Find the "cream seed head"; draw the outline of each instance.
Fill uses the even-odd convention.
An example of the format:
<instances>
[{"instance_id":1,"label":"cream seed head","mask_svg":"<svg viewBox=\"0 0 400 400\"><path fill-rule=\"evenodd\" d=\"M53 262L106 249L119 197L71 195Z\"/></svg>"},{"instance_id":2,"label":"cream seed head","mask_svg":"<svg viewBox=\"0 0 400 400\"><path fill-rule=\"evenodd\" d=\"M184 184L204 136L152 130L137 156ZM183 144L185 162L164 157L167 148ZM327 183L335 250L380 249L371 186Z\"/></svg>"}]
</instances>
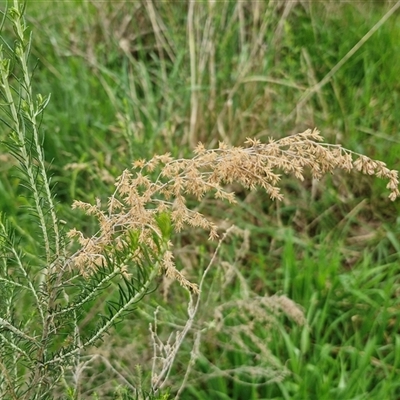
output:
<instances>
[{"instance_id":1,"label":"cream seed head","mask_svg":"<svg viewBox=\"0 0 400 400\"><path fill-rule=\"evenodd\" d=\"M323 143L319 130L310 130L276 140L270 138L267 144L257 139L247 138L244 147L236 147L220 142L218 148L207 150L203 144L198 144L191 159L173 159L170 154L158 155L147 161L139 160L134 162L132 171L125 170L117 180L115 192L108 200L108 207L104 210L99 201L94 205L77 201L73 202L73 208L79 208L96 217L100 228L98 234L91 238L85 238L83 234L75 230L70 231L69 236L76 237L82 247L76 254L73 263L85 275L102 262L106 248L112 248L111 244L117 242L122 243L129 242L129 236L133 231L139 233L139 241L157 254L159 244L155 238L163 238L156 218L161 214L167 212L170 216L174 231L180 231L186 226L208 230L210 239L218 238L217 227L210 219L187 206L186 198L191 197L200 200L207 194L211 193L217 199L227 200L230 204L235 202L235 194L225 187L232 183L239 183L246 188L252 190L261 187L266 191L272 200L283 200L279 185L282 173L303 181L305 169L310 171L313 178L319 179L325 175L341 169L347 172L356 171L388 180L389 198L393 200L400 196L398 175L397 171L389 170L383 162L374 160L346 149L341 146ZM159 262L167 275L175 278L185 287L193 291L195 287L176 270L171 251L172 246L169 241L165 246L164 256ZM131 257L140 262L145 256L137 249ZM156 178L151 180L150 174Z\"/></svg>"}]
</instances>

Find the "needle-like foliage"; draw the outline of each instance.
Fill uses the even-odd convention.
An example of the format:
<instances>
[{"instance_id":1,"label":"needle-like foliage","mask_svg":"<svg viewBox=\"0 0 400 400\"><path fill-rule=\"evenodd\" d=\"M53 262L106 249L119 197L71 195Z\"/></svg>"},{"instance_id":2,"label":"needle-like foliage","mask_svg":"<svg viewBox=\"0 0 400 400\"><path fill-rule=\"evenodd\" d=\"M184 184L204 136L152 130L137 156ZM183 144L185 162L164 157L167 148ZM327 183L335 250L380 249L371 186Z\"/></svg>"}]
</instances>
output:
<instances>
[{"instance_id":1,"label":"needle-like foliage","mask_svg":"<svg viewBox=\"0 0 400 400\"><path fill-rule=\"evenodd\" d=\"M63 383L74 399L79 397L78 382L72 389L66 382L67 370L81 371L83 363L82 358L88 348L98 344L117 322L121 322L149 293L157 288L157 276L163 274L177 281L189 292L188 319L172 346L164 346L152 328L155 352L152 389L154 395L167 386L170 373L180 347L193 326L201 301L204 281L229 231L223 233L214 221L191 207L192 200L200 201L206 195L235 206L235 193L229 189L236 183L250 190L260 188L266 191L272 200L281 200L284 195L280 190L281 176L286 175L302 180L307 172L317 180L330 173L354 171L388 180L389 199L394 200L400 196L398 172L388 169L384 163L353 152L338 145L324 143L318 131L312 130L265 143L249 138L241 148L221 142L218 148L207 150L201 143L196 146L192 159L175 159L169 154L155 156L149 160L138 160L120 175L106 204L90 204L77 200L72 204L72 209L80 209L97 220L99 231L90 237L75 228L63 234L64 222L60 220L55 201L56 191L51 185L43 147L43 137L40 124L51 96L35 94L34 76L29 66L31 39L24 17L24 7L15 0L12 7L4 12L4 23L10 23L15 33L13 45L3 35L0 50L0 68L1 120L7 136L3 144L17 165L15 172L21 180L29 206L20 211L30 220L31 229L18 231L3 212L0 221L0 399L50 399ZM221 237L200 282L191 282L175 265L172 241L172 235L185 227L205 229L211 241ZM259 307L251 307L253 323L273 320L265 317L266 310L275 310L276 314L285 313L299 324L306 324L301 309L284 296L256 298ZM249 314L252 302L236 301L216 309L216 321L228 307L239 306ZM240 345L242 331L238 328L233 340ZM285 375L277 368L273 375L274 379ZM156 367L159 363L161 370L156 377ZM184 381L191 371L189 366ZM90 320L88 328L83 322Z\"/></svg>"}]
</instances>

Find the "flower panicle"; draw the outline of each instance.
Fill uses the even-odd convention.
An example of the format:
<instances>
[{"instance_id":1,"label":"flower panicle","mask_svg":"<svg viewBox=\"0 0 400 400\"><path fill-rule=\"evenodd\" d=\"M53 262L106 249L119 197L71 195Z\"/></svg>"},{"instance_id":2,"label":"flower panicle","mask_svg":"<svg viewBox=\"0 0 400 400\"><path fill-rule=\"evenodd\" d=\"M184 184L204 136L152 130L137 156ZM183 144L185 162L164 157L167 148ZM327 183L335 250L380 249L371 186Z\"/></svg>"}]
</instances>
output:
<instances>
[{"instance_id":1,"label":"flower panicle","mask_svg":"<svg viewBox=\"0 0 400 400\"><path fill-rule=\"evenodd\" d=\"M104 252L117 243L127 243L132 232L139 232L139 241L147 246L155 254L160 251L160 244L164 239L158 220L161 214L168 213L173 230L180 232L185 226L208 230L210 240L218 239L218 226L212 219L188 207L187 198L193 198L199 201L207 194L213 194L215 199L235 203L235 194L231 189L233 184L240 184L251 191L259 187L267 192L271 199L280 201L284 198L279 187L281 175L285 174L304 181L304 170L309 170L313 178L317 179L338 169L348 172L354 171L388 180L387 189L391 191L388 198L392 201L400 197L398 172L387 168L385 163L351 151L336 144L324 143L319 131L309 129L304 132L279 139L270 138L267 143L262 143L259 139L247 138L243 147L235 147L220 141L217 149L207 149L200 143L195 147L193 159L174 159L170 154L156 155L150 160L138 160L133 162L133 171L125 170L117 180L115 192L108 200L108 209L104 210L99 200L93 205L78 201L74 202L72 207L81 209L87 214L97 218L100 230L93 238L85 238L83 234L74 230L69 235L77 238L82 248L79 254L79 264L81 268L88 262L93 270L103 260ZM167 274L177 280L184 286L193 290L176 269L173 259L170 242L164 249L164 257L160 262ZM142 256L138 249L133 257L140 260Z\"/></svg>"}]
</instances>

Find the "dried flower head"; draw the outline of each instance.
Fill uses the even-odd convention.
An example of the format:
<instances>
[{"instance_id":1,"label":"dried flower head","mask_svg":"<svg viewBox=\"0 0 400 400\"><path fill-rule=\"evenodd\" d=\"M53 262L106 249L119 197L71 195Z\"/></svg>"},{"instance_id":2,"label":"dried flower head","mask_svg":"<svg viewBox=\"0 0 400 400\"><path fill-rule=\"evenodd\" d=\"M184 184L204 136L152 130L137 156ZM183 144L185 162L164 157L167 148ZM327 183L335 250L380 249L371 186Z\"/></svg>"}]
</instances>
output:
<instances>
[{"instance_id":1,"label":"dried flower head","mask_svg":"<svg viewBox=\"0 0 400 400\"><path fill-rule=\"evenodd\" d=\"M235 194L226 190L226 185L234 182L239 183L248 189L263 188L273 200L280 200L284 197L280 192L279 184L282 173L303 180L305 169L311 171L312 177L317 179L340 168L348 172L354 170L388 180L389 198L393 200L400 196L398 175L397 171L389 170L384 163L350 151L341 146L322 143L322 138L317 130L307 131L277 140L270 139L268 143L262 143L258 140L248 138L244 147L233 147L221 142L217 149L207 150L200 142L194 151L194 157L190 159L173 159L170 154L157 155L148 161L142 160L134 162L132 171L125 170L116 182L116 190L109 199L107 207L103 208L99 200L95 206L78 201L73 202L73 208L79 208L98 219L100 230L95 236L86 239L80 231L72 230L69 236L77 238L82 247L71 260L84 276L104 261L104 251L112 246L116 249L124 247L129 241L129 235L134 231L138 236L138 241L156 254L163 239L159 221L160 216L168 214L174 230L179 231L185 226L202 228L209 231L210 240L218 237L216 225L203 215L187 207L186 200L189 196L200 200L208 193L212 192L215 198L235 203ZM170 251L172 244L168 241L163 244L164 256L158 261L164 271L190 290L196 290L195 286L188 282L176 268ZM132 261L140 261L143 257L140 246L131 256ZM146 174L158 172L157 177L153 180Z\"/></svg>"}]
</instances>

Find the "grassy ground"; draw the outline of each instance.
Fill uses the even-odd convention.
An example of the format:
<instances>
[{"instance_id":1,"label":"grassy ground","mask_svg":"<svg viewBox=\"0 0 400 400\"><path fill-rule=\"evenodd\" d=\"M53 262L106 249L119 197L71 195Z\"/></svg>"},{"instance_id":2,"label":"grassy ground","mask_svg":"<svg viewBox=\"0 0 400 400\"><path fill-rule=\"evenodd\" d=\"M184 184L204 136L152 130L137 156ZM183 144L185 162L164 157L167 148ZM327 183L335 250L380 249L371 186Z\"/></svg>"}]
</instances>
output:
<instances>
[{"instance_id":1,"label":"grassy ground","mask_svg":"<svg viewBox=\"0 0 400 400\"><path fill-rule=\"evenodd\" d=\"M68 209L74 198L91 202L97 197L105 199L112 192L114 178L135 159L169 151L175 156L188 156L198 140L215 147L220 139L239 146L247 137L276 138L317 126L327 140L387 162L390 168L400 169L400 108L398 70L400 63L400 11L389 17L370 38L365 36L393 6L393 2L226 2L128 2L109 1L87 1L27 2L27 16L33 32L32 63L37 63L35 74L37 92L53 94L42 124L46 137L44 144L61 212L70 227L92 230L91 224ZM210 273L202 314L197 327L203 333L196 360L181 399L400 399L399 263L400 237L399 203L390 203L383 183L366 177L338 175L316 182L283 180L284 202L273 204L263 192L239 191L240 204L234 209L207 199L198 207L221 224L226 220L241 227L243 235L229 241L219 255L219 268ZM186 318L182 289L161 284L164 293L155 295L99 348L92 351L97 357L82 389L82 398L109 398L117 385L145 383L152 355L147 328L157 304L164 323L160 329L166 335ZM187 274L196 281L207 263L212 246L201 232L186 232L176 239L176 255ZM10 173L11 165L6 161L1 163L0 208L13 216L21 232L31 221L24 221L19 210L24 202L18 179ZM302 307L308 323L300 327L291 317L270 317L263 295L284 294ZM180 385L194 344L189 339L178 360L171 381L172 393ZM356 44L361 45L322 87L317 87ZM250 311L241 302L252 294L259 296ZM142 363L143 378L135 366ZM223 317L223 326L218 323L218 315Z\"/></svg>"}]
</instances>

